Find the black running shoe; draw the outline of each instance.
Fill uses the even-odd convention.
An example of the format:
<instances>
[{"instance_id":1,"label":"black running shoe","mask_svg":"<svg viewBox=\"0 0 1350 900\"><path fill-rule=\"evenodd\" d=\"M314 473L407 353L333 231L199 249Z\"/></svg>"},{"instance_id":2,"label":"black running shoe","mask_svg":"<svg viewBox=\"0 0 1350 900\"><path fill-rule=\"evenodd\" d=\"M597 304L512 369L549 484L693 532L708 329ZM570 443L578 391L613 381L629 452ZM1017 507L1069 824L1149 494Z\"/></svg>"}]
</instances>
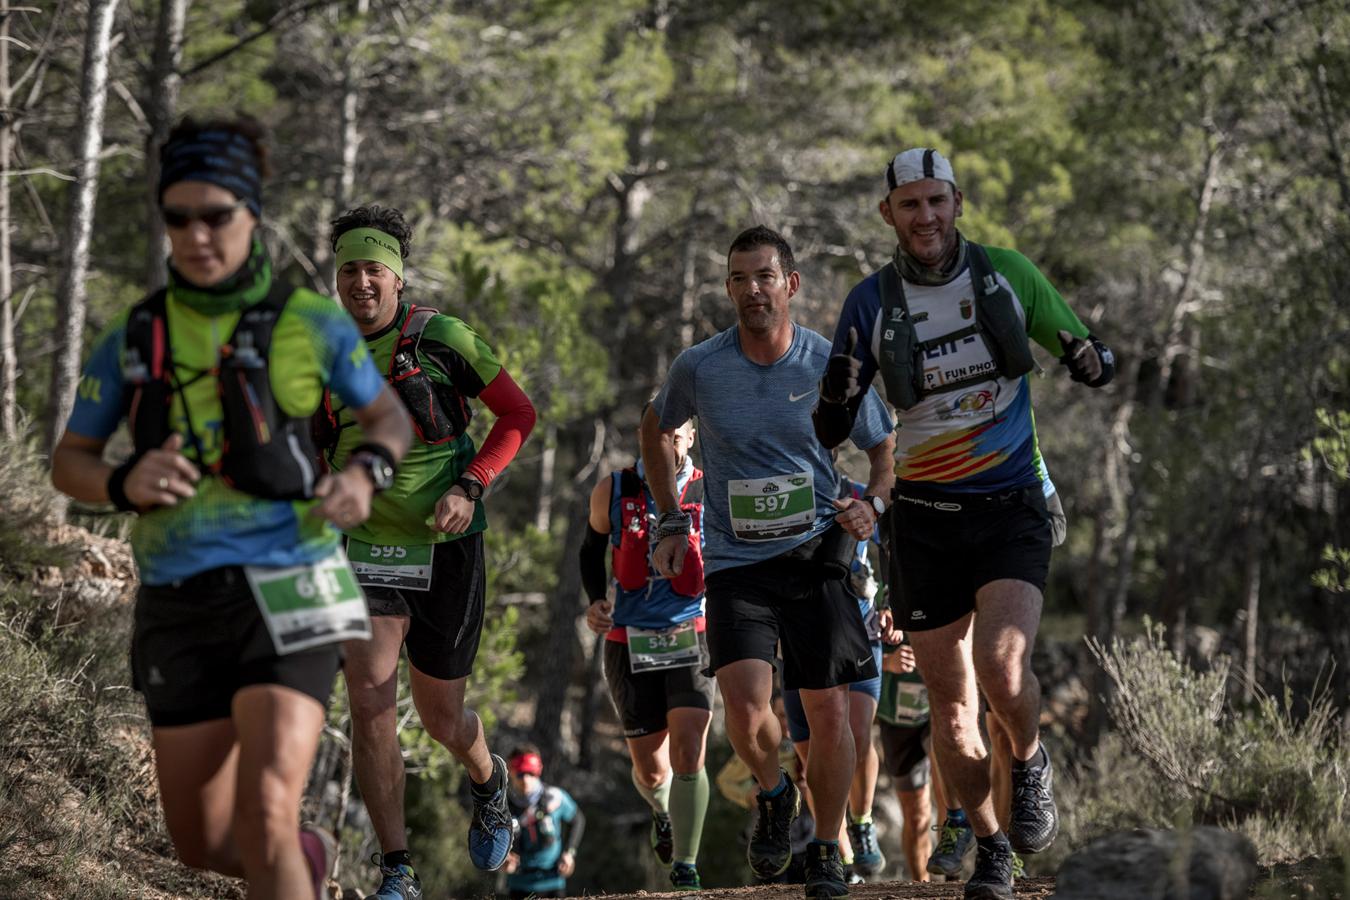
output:
<instances>
[{"instance_id":1,"label":"black running shoe","mask_svg":"<svg viewBox=\"0 0 1350 900\"><path fill-rule=\"evenodd\" d=\"M790 834L792 824L800 811L801 795L795 784L783 773L782 777L787 784L784 790L777 798L767 799L762 794L757 797L758 813L753 832L747 848L747 857L753 873L761 879L772 879L784 872L790 864L792 856Z\"/></svg>"},{"instance_id":2,"label":"black running shoe","mask_svg":"<svg viewBox=\"0 0 1350 900\"><path fill-rule=\"evenodd\" d=\"M965 885L964 900L1010 900L1014 897L1013 886L1014 855L1011 846L1006 842L999 842L987 847L985 843L977 844L976 861L974 871Z\"/></svg>"},{"instance_id":3,"label":"black running shoe","mask_svg":"<svg viewBox=\"0 0 1350 900\"><path fill-rule=\"evenodd\" d=\"M653 811L650 838L650 844L659 863L664 867L671 867L673 859L673 829L669 815Z\"/></svg>"},{"instance_id":4,"label":"black running shoe","mask_svg":"<svg viewBox=\"0 0 1350 900\"><path fill-rule=\"evenodd\" d=\"M518 830L518 824L510 812L507 801L507 765L500 756L493 754L491 758L499 787L494 793L482 796L471 790L473 808L468 837L470 859L479 870L495 871L504 864Z\"/></svg>"},{"instance_id":5,"label":"black running shoe","mask_svg":"<svg viewBox=\"0 0 1350 900\"><path fill-rule=\"evenodd\" d=\"M849 896L848 884L837 844L829 844L813 841L806 848L805 871L805 896L810 900L833 900Z\"/></svg>"},{"instance_id":6,"label":"black running shoe","mask_svg":"<svg viewBox=\"0 0 1350 900\"><path fill-rule=\"evenodd\" d=\"M1045 761L1042 765L1020 767L1014 763L1011 774L1012 788L1011 816L1008 829L1008 837L1013 849L1020 853L1030 854L1043 851L1051 845L1058 833L1058 818L1052 790L1053 772L1049 755L1042 743L1038 751Z\"/></svg>"}]
</instances>

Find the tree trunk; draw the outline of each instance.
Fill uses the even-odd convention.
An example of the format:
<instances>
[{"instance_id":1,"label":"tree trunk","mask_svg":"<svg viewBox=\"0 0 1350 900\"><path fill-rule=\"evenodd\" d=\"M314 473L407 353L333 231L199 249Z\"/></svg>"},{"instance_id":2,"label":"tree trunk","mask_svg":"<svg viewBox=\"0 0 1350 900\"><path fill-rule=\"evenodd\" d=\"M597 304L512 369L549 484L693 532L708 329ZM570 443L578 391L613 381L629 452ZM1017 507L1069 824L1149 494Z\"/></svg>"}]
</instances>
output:
<instances>
[{"instance_id":1,"label":"tree trunk","mask_svg":"<svg viewBox=\"0 0 1350 900\"><path fill-rule=\"evenodd\" d=\"M1247 556L1245 561L1243 578L1245 606L1244 637L1244 685L1243 694L1245 702L1250 703L1255 700L1257 679L1257 651L1259 605L1261 589L1261 558L1259 550L1259 529L1253 518L1247 528Z\"/></svg>"},{"instance_id":2,"label":"tree trunk","mask_svg":"<svg viewBox=\"0 0 1350 900\"><path fill-rule=\"evenodd\" d=\"M79 147L74 155L78 161L78 176L72 186L63 275L56 299L56 349L51 370L49 417L45 447L49 455L61 435L73 404L78 381L86 308L86 280L96 200L110 57L110 38L118 0L90 0L82 69Z\"/></svg>"},{"instance_id":3,"label":"tree trunk","mask_svg":"<svg viewBox=\"0 0 1350 900\"><path fill-rule=\"evenodd\" d=\"M563 717L578 650L576 618L582 612L580 571L576 561L587 526L589 503L574 494L561 508L569 510L560 563L561 571L556 590L549 604L548 625L552 651L548 659L539 661L545 670L532 673L531 681L538 686L536 710L530 738L541 748L545 759L562 760L565 749L573 746L573 741L563 734ZM584 441L569 433L568 444L572 446L584 446Z\"/></svg>"},{"instance_id":4,"label":"tree trunk","mask_svg":"<svg viewBox=\"0 0 1350 900\"><path fill-rule=\"evenodd\" d=\"M17 360L15 346L15 322L12 302L10 174L13 131L12 94L9 75L9 60L10 12L8 0L0 0L0 108L0 175L0 434L7 440L13 440L17 433Z\"/></svg>"},{"instance_id":5,"label":"tree trunk","mask_svg":"<svg viewBox=\"0 0 1350 900\"><path fill-rule=\"evenodd\" d=\"M540 481L535 526L539 531L547 533L551 527L551 519L556 462L557 426L551 423L545 429L543 449L540 462Z\"/></svg>"},{"instance_id":6,"label":"tree trunk","mask_svg":"<svg viewBox=\"0 0 1350 900\"><path fill-rule=\"evenodd\" d=\"M145 159L147 185L146 276L147 291L154 291L164 286L167 280L165 227L159 211L158 184L160 173L158 149L168 137L176 113L181 82L180 68L187 6L187 0L161 0L150 74L150 93L146 111L150 126Z\"/></svg>"}]
</instances>

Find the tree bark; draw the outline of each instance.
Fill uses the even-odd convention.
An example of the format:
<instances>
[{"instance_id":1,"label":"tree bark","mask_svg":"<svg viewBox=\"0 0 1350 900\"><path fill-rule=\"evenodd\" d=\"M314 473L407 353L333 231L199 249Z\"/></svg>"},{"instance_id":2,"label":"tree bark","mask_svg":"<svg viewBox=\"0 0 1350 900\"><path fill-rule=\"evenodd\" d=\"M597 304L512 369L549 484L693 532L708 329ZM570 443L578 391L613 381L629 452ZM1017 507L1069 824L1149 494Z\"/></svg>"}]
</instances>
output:
<instances>
[{"instance_id":1,"label":"tree bark","mask_svg":"<svg viewBox=\"0 0 1350 900\"><path fill-rule=\"evenodd\" d=\"M543 450L540 461L540 478L538 506L536 511L535 526L537 530L547 533L551 527L556 461L557 439L557 426L551 423L545 429Z\"/></svg>"},{"instance_id":2,"label":"tree bark","mask_svg":"<svg viewBox=\"0 0 1350 900\"><path fill-rule=\"evenodd\" d=\"M1244 636L1244 683L1243 694L1245 702L1250 703L1255 700L1257 679L1258 625L1261 579L1260 531L1252 514L1247 529L1247 552L1243 575L1245 607Z\"/></svg>"},{"instance_id":3,"label":"tree bark","mask_svg":"<svg viewBox=\"0 0 1350 900\"><path fill-rule=\"evenodd\" d=\"M533 673L531 680L538 686L536 710L530 739L540 747L545 759L562 760L565 752L574 742L563 733L563 715L566 705L579 645L576 629L576 618L582 611L580 571L576 561L586 528L589 505L586 499L575 495L561 507L569 510L560 563L560 576L548 610L548 633L551 637L552 652L547 660L540 661L546 670ZM569 434L568 445L583 446L584 442Z\"/></svg>"},{"instance_id":4,"label":"tree bark","mask_svg":"<svg viewBox=\"0 0 1350 900\"><path fill-rule=\"evenodd\" d=\"M165 226L159 211L158 184L160 171L158 149L168 137L176 113L181 82L180 69L188 0L161 0L150 74L149 99L146 111L150 126L145 161L147 185L146 276L147 291L155 291L167 283Z\"/></svg>"},{"instance_id":5,"label":"tree bark","mask_svg":"<svg viewBox=\"0 0 1350 900\"><path fill-rule=\"evenodd\" d=\"M80 134L75 156L78 161L78 177L72 185L63 274L56 300L56 349L51 370L49 418L46 437L46 449L49 455L63 431L73 403L79 376L79 368L86 311L86 280L96 200L110 57L111 33L118 0L90 0L82 68Z\"/></svg>"},{"instance_id":6,"label":"tree bark","mask_svg":"<svg viewBox=\"0 0 1350 900\"><path fill-rule=\"evenodd\" d=\"M12 92L9 74L10 9L8 0L0 0L0 108L0 198L0 432L6 440L13 440L17 433L17 361L15 345L15 320L12 300L10 175L13 132Z\"/></svg>"}]
</instances>

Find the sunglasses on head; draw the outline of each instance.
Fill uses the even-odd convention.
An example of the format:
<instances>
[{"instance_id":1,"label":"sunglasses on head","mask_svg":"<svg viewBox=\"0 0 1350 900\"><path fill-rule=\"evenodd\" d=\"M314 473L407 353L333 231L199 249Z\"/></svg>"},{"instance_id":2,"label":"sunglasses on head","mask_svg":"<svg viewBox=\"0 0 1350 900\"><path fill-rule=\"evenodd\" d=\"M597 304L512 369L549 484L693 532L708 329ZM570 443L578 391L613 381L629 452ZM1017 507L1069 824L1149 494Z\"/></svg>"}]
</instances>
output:
<instances>
[{"instance_id":1,"label":"sunglasses on head","mask_svg":"<svg viewBox=\"0 0 1350 900\"><path fill-rule=\"evenodd\" d=\"M240 200L230 205L190 209L165 206L160 209L167 228L178 229L187 228L193 221L200 221L210 229L218 229L228 224L233 218L236 211L246 206L246 201Z\"/></svg>"}]
</instances>

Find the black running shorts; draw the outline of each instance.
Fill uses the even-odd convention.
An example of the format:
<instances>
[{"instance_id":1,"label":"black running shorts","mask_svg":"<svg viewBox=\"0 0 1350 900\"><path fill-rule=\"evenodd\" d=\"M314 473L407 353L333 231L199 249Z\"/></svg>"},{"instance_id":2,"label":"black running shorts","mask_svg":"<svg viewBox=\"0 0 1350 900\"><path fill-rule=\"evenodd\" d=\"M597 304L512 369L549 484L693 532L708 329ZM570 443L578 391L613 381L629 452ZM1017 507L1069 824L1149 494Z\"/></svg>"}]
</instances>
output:
<instances>
[{"instance_id":1,"label":"black running shorts","mask_svg":"<svg viewBox=\"0 0 1350 900\"><path fill-rule=\"evenodd\" d=\"M916 726L902 726L879 721L884 771L893 778L897 791L916 791L928 784L930 775L929 755L931 751L930 725L926 723Z\"/></svg>"},{"instance_id":2,"label":"black running shorts","mask_svg":"<svg viewBox=\"0 0 1350 900\"><path fill-rule=\"evenodd\" d=\"M920 489L906 483L896 489L893 504L885 516L891 539L890 585L900 587L891 605L897 609L896 627L908 631L930 630L955 622L974 610L976 591L990 582L1006 578L1026 582L1043 591L1048 574L1052 540L1051 519L1039 484L994 495L969 495Z\"/></svg>"},{"instance_id":3,"label":"black running shorts","mask_svg":"<svg viewBox=\"0 0 1350 900\"><path fill-rule=\"evenodd\" d=\"M818 538L794 550L768 560L717 571L706 577L706 614L711 674L727 664L744 659L761 659L774 665L777 645L781 641L784 664L783 684L786 689L822 689L869 679L879 675L855 596L849 593L844 580L826 578L823 569L808 557L819 543Z\"/></svg>"},{"instance_id":4,"label":"black running shorts","mask_svg":"<svg viewBox=\"0 0 1350 900\"><path fill-rule=\"evenodd\" d=\"M650 671L636 674L631 671L628 643L608 639L604 641L604 672L614 706L622 724L626 738L639 737L663 731L668 727L667 711L678 708L712 710L715 682L702 673L709 663L706 631L698 634L701 661L697 665L659 671Z\"/></svg>"},{"instance_id":5,"label":"black running shorts","mask_svg":"<svg viewBox=\"0 0 1350 900\"><path fill-rule=\"evenodd\" d=\"M340 644L332 644L279 656L241 567L225 567L206 571L166 586L141 585L135 607L131 654L132 686L144 695L151 724L156 727L180 726L230 717L233 694L243 687L258 684L277 684L302 692L326 706L341 658Z\"/></svg>"},{"instance_id":6,"label":"black running shorts","mask_svg":"<svg viewBox=\"0 0 1350 900\"><path fill-rule=\"evenodd\" d=\"M450 680L466 677L471 673L481 637L484 614L485 592L484 542L482 532L434 545L430 590L420 591L398 588L363 586L371 616L408 616L410 623L405 643L410 663L423 673L434 678Z\"/></svg>"}]
</instances>

